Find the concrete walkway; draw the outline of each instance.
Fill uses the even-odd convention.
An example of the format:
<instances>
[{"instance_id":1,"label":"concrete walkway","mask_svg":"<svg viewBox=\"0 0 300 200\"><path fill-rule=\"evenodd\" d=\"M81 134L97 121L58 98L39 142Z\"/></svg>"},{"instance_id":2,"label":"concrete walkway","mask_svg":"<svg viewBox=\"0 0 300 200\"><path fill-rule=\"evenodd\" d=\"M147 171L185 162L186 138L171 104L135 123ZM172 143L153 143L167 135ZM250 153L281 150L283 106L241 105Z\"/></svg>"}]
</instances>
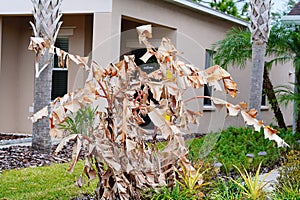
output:
<instances>
[{"instance_id":1,"label":"concrete walkway","mask_svg":"<svg viewBox=\"0 0 300 200\"><path fill-rule=\"evenodd\" d=\"M7 148L11 146L30 146L32 145L32 141L31 134L20 134L18 133L14 135L23 135L30 136L26 138L22 138L13 140L4 140L0 141L0 149L3 148ZM60 143L61 139L59 138L53 138L51 139L52 141L52 145L54 145Z\"/></svg>"},{"instance_id":2,"label":"concrete walkway","mask_svg":"<svg viewBox=\"0 0 300 200\"><path fill-rule=\"evenodd\" d=\"M268 183L267 184L264 188L264 189L266 192L270 192L274 190L275 189L271 186L277 183L277 178L279 177L279 173L278 169L274 169L266 178L264 181L264 183ZM261 174L263 175L259 175L259 179L262 180L266 174Z\"/></svg>"}]
</instances>

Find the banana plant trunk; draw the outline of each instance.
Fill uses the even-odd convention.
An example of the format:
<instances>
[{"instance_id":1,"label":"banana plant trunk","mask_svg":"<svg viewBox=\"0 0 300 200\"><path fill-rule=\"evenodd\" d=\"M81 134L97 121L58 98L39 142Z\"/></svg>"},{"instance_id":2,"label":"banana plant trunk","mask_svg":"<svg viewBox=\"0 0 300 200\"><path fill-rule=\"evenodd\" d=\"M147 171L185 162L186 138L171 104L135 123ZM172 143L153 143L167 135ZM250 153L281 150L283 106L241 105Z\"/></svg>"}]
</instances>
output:
<instances>
[{"instance_id":1,"label":"banana plant trunk","mask_svg":"<svg viewBox=\"0 0 300 200\"><path fill-rule=\"evenodd\" d=\"M264 66L263 83L263 85L264 91L267 96L268 101L274 113L274 115L277 121L279 128L281 128L285 130L287 129L284 118L275 94L273 85L270 79L268 70L267 70L266 66Z\"/></svg>"}]
</instances>

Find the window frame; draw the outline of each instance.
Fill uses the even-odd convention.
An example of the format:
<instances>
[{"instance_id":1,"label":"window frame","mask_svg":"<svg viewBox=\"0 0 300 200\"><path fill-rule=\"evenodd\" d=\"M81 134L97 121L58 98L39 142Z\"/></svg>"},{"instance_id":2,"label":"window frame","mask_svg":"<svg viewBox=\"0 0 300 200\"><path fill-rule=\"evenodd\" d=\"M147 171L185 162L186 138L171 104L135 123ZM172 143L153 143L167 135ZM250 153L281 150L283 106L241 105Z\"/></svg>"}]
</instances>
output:
<instances>
[{"instance_id":1,"label":"window frame","mask_svg":"<svg viewBox=\"0 0 300 200\"><path fill-rule=\"evenodd\" d=\"M53 81L54 83L53 78L53 73L54 75L53 71L54 72L64 71L67 72L67 77L65 89L66 89L66 93L64 94L67 94L68 90L68 83L69 85L68 81L69 73L67 66L66 68L66 64L64 68L60 67L58 67L58 62L56 64L55 60L55 56L57 57L56 53L53 58L52 66L52 77L51 81L52 79L51 96L51 101L52 101L59 96L53 97ZM69 51L70 45L70 38L66 36L61 36L56 39L55 46L59 48L60 45L57 44L57 41L62 39L66 39L67 41L67 49L60 48L67 52ZM56 60L58 61L58 59Z\"/></svg>"},{"instance_id":2,"label":"window frame","mask_svg":"<svg viewBox=\"0 0 300 200\"><path fill-rule=\"evenodd\" d=\"M215 55L215 51L209 49L205 49L205 66L204 68L205 70L214 65L213 58L214 53ZM203 106L204 110L214 110L215 108L211 100L206 98L204 99L203 100ZM205 84L203 88L203 95L206 96L213 96L213 87L206 84ZM207 91L207 89L209 93L208 94L204 91ZM205 103L206 101L211 103Z\"/></svg>"},{"instance_id":3,"label":"window frame","mask_svg":"<svg viewBox=\"0 0 300 200\"><path fill-rule=\"evenodd\" d=\"M267 96L266 94L262 94L262 99L260 109L263 110L268 110L269 108ZM264 105L263 103L264 101Z\"/></svg>"}]
</instances>

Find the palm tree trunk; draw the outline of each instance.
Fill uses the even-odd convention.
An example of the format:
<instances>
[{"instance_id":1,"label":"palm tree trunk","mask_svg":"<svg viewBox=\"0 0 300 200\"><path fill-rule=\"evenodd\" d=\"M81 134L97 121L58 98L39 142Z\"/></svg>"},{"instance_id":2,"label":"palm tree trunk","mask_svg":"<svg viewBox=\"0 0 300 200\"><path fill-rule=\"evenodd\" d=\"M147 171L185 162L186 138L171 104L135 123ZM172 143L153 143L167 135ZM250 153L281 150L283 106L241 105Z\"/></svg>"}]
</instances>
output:
<instances>
[{"instance_id":1,"label":"palm tree trunk","mask_svg":"<svg viewBox=\"0 0 300 200\"><path fill-rule=\"evenodd\" d=\"M252 47L252 60L253 64L251 76L250 92L250 96L249 105L250 109L254 108L257 110L258 114L258 118L259 118L261 106L262 92L263 81L264 67L264 57L266 50L266 43L260 44L256 43L258 42L253 42Z\"/></svg>"},{"instance_id":2,"label":"palm tree trunk","mask_svg":"<svg viewBox=\"0 0 300 200\"><path fill-rule=\"evenodd\" d=\"M283 115L280 108L275 94L273 85L270 79L268 70L267 70L266 66L264 66L263 83L263 85L264 91L267 96L269 104L270 104L273 111L279 127L285 130L287 129L284 119Z\"/></svg>"},{"instance_id":3,"label":"palm tree trunk","mask_svg":"<svg viewBox=\"0 0 300 200\"><path fill-rule=\"evenodd\" d=\"M271 0L251 0L250 2L251 8L251 12L250 16L251 22L250 29L251 33L252 51L252 58L253 66L251 75L250 90L250 97L249 102L250 108L255 108L257 111L257 118L261 117L260 116L260 111L262 95L263 79L264 68L264 64L266 49L266 44L268 40L269 34L269 22L270 12Z\"/></svg>"},{"instance_id":4,"label":"palm tree trunk","mask_svg":"<svg viewBox=\"0 0 300 200\"><path fill-rule=\"evenodd\" d=\"M51 100L52 77L52 62L50 62L48 67L45 68L39 76L39 77L35 79L34 96L34 112L36 112L43 108L49 104ZM49 117L44 118L39 120L33 124L32 147L37 150L44 153L49 153L51 149L51 140L49 132L50 131L49 122ZM52 57L50 53L45 52L44 56L39 54L39 68L41 69L47 62L52 61Z\"/></svg>"},{"instance_id":5,"label":"palm tree trunk","mask_svg":"<svg viewBox=\"0 0 300 200\"><path fill-rule=\"evenodd\" d=\"M62 23L60 19L62 15L60 9L61 4L63 0L31 0L34 8L33 13L35 21L34 25L31 21L30 23L33 29L35 37L41 37L46 40L50 42L51 45L54 45L59 30ZM38 71L36 70L34 86L34 112L38 111L49 104L51 100L52 80L52 69L53 55L49 53L49 49L46 49L43 55L40 52L36 53L38 57L37 61L39 66L39 70L43 69L47 64L47 66L38 76ZM37 121L33 126L32 147L36 150L40 151L44 153L50 153L51 147L51 142L49 122L49 118L47 117Z\"/></svg>"}]
</instances>

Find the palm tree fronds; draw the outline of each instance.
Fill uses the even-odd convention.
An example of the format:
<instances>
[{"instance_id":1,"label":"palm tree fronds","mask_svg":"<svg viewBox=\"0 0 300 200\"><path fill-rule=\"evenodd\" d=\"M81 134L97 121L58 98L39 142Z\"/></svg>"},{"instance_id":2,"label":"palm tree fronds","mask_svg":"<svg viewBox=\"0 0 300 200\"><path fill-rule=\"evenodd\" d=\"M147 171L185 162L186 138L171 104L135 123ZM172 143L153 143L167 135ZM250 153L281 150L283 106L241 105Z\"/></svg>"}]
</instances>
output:
<instances>
[{"instance_id":1,"label":"palm tree fronds","mask_svg":"<svg viewBox=\"0 0 300 200\"><path fill-rule=\"evenodd\" d=\"M265 62L265 66L266 66L268 71L270 71L273 65L283 64L287 62L292 60L290 55L281 55L283 56L279 56L274 58L269 61L267 61Z\"/></svg>"},{"instance_id":2,"label":"palm tree fronds","mask_svg":"<svg viewBox=\"0 0 300 200\"><path fill-rule=\"evenodd\" d=\"M214 62L218 64L222 67L226 69L227 68L229 64L236 65L237 65L242 68L245 67L247 59L251 58L251 46L250 39L251 35L249 30L245 30L238 28L234 28L229 32L228 32L223 40L219 41L212 46L217 52L214 58Z\"/></svg>"}]
</instances>

